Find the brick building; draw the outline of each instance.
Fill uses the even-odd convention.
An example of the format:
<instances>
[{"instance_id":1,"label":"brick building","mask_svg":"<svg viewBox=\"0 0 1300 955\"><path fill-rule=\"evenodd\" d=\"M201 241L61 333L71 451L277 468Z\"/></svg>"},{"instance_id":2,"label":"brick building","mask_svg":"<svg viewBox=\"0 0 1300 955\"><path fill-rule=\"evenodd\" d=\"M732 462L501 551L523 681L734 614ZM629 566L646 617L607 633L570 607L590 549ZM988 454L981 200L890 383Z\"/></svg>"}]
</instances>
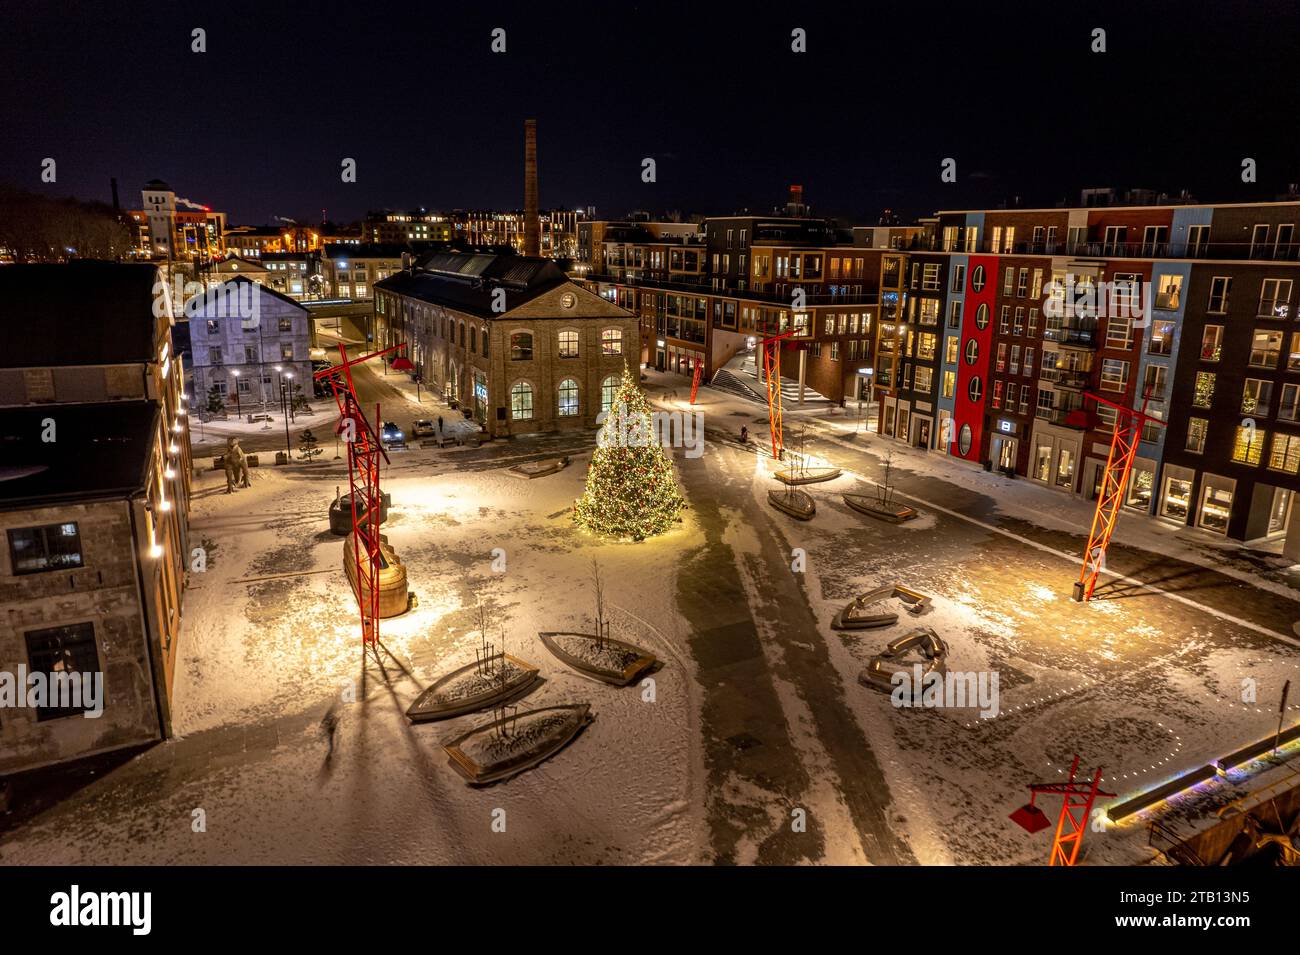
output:
<instances>
[{"instance_id":1,"label":"brick building","mask_svg":"<svg viewBox=\"0 0 1300 955\"><path fill-rule=\"evenodd\" d=\"M549 259L502 254L437 252L376 284L375 324L379 348L405 341L417 374L479 423L490 437L596 427L596 415L609 405L624 364L637 364L638 323L631 314L573 282Z\"/></svg>"}]
</instances>

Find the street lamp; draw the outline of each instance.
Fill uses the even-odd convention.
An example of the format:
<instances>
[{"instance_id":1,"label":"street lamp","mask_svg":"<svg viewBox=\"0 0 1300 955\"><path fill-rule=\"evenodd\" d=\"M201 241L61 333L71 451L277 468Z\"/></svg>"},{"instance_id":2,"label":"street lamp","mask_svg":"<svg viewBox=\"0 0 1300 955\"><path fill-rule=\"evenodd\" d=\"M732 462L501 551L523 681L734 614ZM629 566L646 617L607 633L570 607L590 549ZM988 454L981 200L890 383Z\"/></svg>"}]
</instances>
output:
<instances>
[{"instance_id":1,"label":"street lamp","mask_svg":"<svg viewBox=\"0 0 1300 955\"><path fill-rule=\"evenodd\" d=\"M242 411L240 401L240 393L238 380L240 373L238 369L232 369L231 372L235 379L235 387L237 410L237 419L242 418Z\"/></svg>"},{"instance_id":2,"label":"street lamp","mask_svg":"<svg viewBox=\"0 0 1300 955\"><path fill-rule=\"evenodd\" d=\"M289 424L290 420L289 416L287 384L283 377L280 384L282 413L284 423L286 442L286 456L287 460L292 460ZM287 377L291 378L293 376L289 375Z\"/></svg>"},{"instance_id":3,"label":"street lamp","mask_svg":"<svg viewBox=\"0 0 1300 955\"><path fill-rule=\"evenodd\" d=\"M288 410L289 420L296 422L293 405L293 395L292 391L294 374L291 372L285 372L284 376L286 384L285 384L288 403Z\"/></svg>"}]
</instances>

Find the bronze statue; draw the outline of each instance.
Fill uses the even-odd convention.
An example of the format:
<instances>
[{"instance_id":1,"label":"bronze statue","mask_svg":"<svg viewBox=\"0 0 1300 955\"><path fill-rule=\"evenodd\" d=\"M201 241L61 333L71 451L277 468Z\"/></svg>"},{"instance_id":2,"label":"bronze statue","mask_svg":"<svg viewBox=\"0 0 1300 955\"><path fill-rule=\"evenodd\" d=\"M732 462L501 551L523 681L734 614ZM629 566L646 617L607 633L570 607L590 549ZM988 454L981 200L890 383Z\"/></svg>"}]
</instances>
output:
<instances>
[{"instance_id":1,"label":"bronze statue","mask_svg":"<svg viewBox=\"0 0 1300 955\"><path fill-rule=\"evenodd\" d=\"M251 487L248 466L245 453L239 445L239 439L231 436L227 441L227 450L224 456L224 467L226 475L227 486L226 493L230 494L236 486L243 488Z\"/></svg>"}]
</instances>

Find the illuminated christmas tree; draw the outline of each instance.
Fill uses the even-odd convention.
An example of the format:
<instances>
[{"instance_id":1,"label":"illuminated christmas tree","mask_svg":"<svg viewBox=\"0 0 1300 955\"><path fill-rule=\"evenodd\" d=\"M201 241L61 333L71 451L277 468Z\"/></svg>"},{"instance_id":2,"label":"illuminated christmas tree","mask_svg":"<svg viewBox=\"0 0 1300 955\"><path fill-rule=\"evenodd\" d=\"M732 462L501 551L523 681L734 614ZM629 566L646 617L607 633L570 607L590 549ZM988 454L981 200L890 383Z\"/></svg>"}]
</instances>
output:
<instances>
[{"instance_id":1,"label":"illuminated christmas tree","mask_svg":"<svg viewBox=\"0 0 1300 955\"><path fill-rule=\"evenodd\" d=\"M621 381L604 421L588 473L585 493L575 502L574 519L581 526L604 535L639 540L664 532L675 522L685 502L677 487L672 461L659 442L653 426L650 405L625 364Z\"/></svg>"}]
</instances>

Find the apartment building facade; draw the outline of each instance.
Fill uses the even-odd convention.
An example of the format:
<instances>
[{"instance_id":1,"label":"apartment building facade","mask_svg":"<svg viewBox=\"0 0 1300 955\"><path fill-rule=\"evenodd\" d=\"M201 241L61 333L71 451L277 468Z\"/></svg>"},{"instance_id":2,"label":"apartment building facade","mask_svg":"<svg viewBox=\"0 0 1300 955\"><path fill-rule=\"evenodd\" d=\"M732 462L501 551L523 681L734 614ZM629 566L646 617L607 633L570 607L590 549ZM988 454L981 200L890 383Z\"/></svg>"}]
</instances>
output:
<instances>
[{"instance_id":1,"label":"apartment building facade","mask_svg":"<svg viewBox=\"0 0 1300 955\"><path fill-rule=\"evenodd\" d=\"M1097 497L1120 409L1144 407L1152 419L1143 426L1126 504L1159 519L1242 541L1268 542L1300 558L1300 514L1290 506L1300 480L1300 331L1293 329L1300 203L1281 203L940 212L908 253L905 330L882 329L875 363L882 392L879 433L923 447L925 434L937 436L934 449L1088 499ZM933 375L926 368L936 283L944 289L942 358ZM931 399L940 411L933 427L915 416Z\"/></svg>"},{"instance_id":2,"label":"apartment building facade","mask_svg":"<svg viewBox=\"0 0 1300 955\"><path fill-rule=\"evenodd\" d=\"M576 276L601 296L635 313L641 321L642 361L660 370L692 378L697 368L706 382L740 352L753 353L765 335L790 333L782 345L784 375L836 402L871 397L872 359L882 276L895 283L884 308L896 312L903 255L897 251L854 244L852 234L836 230L825 220L746 216L710 218L699 227L679 223L593 222L580 226Z\"/></svg>"}]
</instances>

